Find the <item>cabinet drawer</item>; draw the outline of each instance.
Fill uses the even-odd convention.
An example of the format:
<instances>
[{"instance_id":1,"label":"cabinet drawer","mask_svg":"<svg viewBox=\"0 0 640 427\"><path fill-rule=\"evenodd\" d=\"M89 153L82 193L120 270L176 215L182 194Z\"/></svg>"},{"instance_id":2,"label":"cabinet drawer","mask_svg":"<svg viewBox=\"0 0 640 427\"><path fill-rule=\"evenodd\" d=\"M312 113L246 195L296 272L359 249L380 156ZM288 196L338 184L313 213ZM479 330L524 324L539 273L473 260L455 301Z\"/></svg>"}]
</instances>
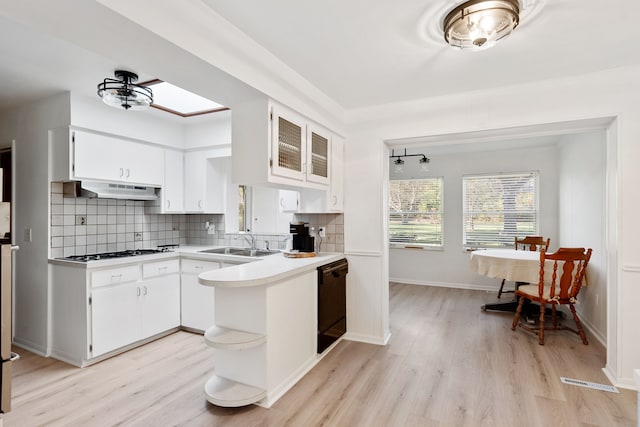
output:
<instances>
[{"instance_id":1,"label":"cabinet drawer","mask_svg":"<svg viewBox=\"0 0 640 427\"><path fill-rule=\"evenodd\" d=\"M124 267L112 269L95 271L91 272L91 284L93 288L104 286L137 281L139 277L139 266L137 265Z\"/></svg>"},{"instance_id":2,"label":"cabinet drawer","mask_svg":"<svg viewBox=\"0 0 640 427\"><path fill-rule=\"evenodd\" d=\"M171 274L178 273L179 271L179 260L177 259L168 260L155 262L143 263L142 270L143 278L147 278Z\"/></svg>"},{"instance_id":3,"label":"cabinet drawer","mask_svg":"<svg viewBox=\"0 0 640 427\"><path fill-rule=\"evenodd\" d=\"M182 273L191 274L199 274L205 271L212 270L220 268L220 262L212 261L193 260L189 259L182 259Z\"/></svg>"}]
</instances>

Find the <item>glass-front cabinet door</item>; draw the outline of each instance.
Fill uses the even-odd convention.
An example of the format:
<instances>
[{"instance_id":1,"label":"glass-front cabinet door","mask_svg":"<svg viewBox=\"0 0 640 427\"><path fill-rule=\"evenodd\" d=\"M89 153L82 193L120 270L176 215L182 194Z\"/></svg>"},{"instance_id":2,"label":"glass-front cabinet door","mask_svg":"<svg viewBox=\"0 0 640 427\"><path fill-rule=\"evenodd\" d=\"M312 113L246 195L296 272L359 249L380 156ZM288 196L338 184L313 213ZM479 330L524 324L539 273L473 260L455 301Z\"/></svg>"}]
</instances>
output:
<instances>
[{"instance_id":1,"label":"glass-front cabinet door","mask_svg":"<svg viewBox=\"0 0 640 427\"><path fill-rule=\"evenodd\" d=\"M299 180L304 180L306 155L306 125L304 119L296 114L287 110L283 110L274 106L272 112L272 160L271 158L272 173L276 175L292 178Z\"/></svg>"},{"instance_id":2,"label":"glass-front cabinet door","mask_svg":"<svg viewBox=\"0 0 640 427\"><path fill-rule=\"evenodd\" d=\"M329 184L329 177L330 141L330 137L328 132L309 124L307 127L307 153L306 164L307 162L306 176L307 180L323 184Z\"/></svg>"}]
</instances>

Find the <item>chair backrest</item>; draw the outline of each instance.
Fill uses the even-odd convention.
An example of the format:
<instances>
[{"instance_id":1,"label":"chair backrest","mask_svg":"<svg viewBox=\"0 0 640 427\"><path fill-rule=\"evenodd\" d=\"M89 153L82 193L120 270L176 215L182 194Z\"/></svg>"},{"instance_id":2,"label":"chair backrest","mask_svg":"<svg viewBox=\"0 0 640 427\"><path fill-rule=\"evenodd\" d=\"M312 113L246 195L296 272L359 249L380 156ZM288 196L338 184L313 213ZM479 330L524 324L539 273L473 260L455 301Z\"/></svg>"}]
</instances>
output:
<instances>
[{"instance_id":1,"label":"chair backrest","mask_svg":"<svg viewBox=\"0 0 640 427\"><path fill-rule=\"evenodd\" d=\"M560 248L554 253L547 253L544 249L540 253L539 295L542 296L544 288L545 268L551 268L545 261L553 260L553 268L549 293L549 299L556 300L561 304L565 300L570 300L575 298L580 291L588 263L591 257L592 249L576 248ZM561 265L561 271L558 273L558 265Z\"/></svg>"},{"instance_id":2,"label":"chair backrest","mask_svg":"<svg viewBox=\"0 0 640 427\"><path fill-rule=\"evenodd\" d=\"M543 249L546 251L548 250L550 242L550 238L546 238L546 242L543 237L539 236L527 236L519 240L517 236L514 239L514 246L516 250L523 249L523 250L538 251Z\"/></svg>"}]
</instances>

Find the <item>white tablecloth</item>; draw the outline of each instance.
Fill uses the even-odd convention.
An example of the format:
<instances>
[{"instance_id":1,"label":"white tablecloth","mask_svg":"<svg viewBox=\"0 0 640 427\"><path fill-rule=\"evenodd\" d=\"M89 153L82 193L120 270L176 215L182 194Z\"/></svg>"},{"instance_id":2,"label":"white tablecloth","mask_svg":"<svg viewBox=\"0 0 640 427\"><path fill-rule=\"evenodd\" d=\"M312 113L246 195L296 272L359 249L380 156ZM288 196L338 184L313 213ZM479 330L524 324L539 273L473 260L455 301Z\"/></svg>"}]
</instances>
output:
<instances>
[{"instance_id":1,"label":"white tablecloth","mask_svg":"<svg viewBox=\"0 0 640 427\"><path fill-rule=\"evenodd\" d=\"M540 253L531 251L518 251L511 249L495 249L491 250L480 250L471 252L470 265L471 270L487 277L499 279L537 284L539 280L540 262ZM551 282L553 261L546 261L551 264L551 268L545 268L545 282Z\"/></svg>"}]
</instances>

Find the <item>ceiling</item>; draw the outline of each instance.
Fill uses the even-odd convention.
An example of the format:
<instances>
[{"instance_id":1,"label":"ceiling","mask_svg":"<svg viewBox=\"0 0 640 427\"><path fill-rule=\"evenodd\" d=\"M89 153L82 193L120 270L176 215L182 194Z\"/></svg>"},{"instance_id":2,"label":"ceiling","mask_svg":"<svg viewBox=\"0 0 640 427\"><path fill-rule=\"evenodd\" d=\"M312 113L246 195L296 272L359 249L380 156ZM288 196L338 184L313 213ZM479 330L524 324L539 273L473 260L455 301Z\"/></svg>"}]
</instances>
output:
<instances>
[{"instance_id":1,"label":"ceiling","mask_svg":"<svg viewBox=\"0 0 640 427\"><path fill-rule=\"evenodd\" d=\"M520 0L535 6L513 35L492 49L479 52L466 52L454 50L444 45L437 28L444 13L460 0L405 0L396 3L385 0L327 0L320 2L288 0L189 0L202 1L347 110L357 108L575 75L640 63L640 49L633 48L633 42L640 38L640 26L634 22L640 11L640 2L625 0ZM84 2L82 6L69 0L47 3L25 0L0 4L0 111L65 89L95 97L95 86L115 69L128 66L85 47L93 40L66 41L31 27L48 29L55 33L53 23L43 23L47 13L72 14L74 21L85 25L85 40L95 26L95 46L99 46L100 20L110 18L108 11L92 2ZM144 70L140 80L153 79L153 70ZM41 18L29 18L29 8ZM133 37L132 47L141 48Z\"/></svg>"}]
</instances>

